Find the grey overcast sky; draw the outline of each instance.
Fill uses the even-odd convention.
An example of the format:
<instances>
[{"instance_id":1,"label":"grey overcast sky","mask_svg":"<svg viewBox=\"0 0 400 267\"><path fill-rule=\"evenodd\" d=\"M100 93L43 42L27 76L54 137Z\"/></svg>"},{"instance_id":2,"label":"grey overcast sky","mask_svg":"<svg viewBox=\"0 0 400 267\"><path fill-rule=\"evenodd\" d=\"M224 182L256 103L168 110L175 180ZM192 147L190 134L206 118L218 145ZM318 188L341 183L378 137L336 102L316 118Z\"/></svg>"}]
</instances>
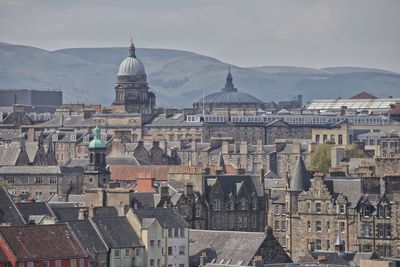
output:
<instances>
[{"instance_id":1,"label":"grey overcast sky","mask_svg":"<svg viewBox=\"0 0 400 267\"><path fill-rule=\"evenodd\" d=\"M0 41L4 42L28 45L52 50L70 47L94 47L127 46L132 34L137 47L181 49L215 57L223 61L241 66L281 65L314 67L339 66L356 66L381 68L400 72L400 0L223 0L145 0L141 1L129 0L0 0Z\"/></svg>"}]
</instances>

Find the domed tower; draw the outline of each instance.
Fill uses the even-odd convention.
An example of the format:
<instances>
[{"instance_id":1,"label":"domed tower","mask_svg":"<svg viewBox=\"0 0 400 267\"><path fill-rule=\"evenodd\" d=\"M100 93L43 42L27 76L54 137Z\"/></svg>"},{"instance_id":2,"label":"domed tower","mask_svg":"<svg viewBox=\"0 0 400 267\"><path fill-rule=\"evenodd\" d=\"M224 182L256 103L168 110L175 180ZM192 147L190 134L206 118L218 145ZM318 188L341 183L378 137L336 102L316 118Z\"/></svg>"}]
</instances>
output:
<instances>
[{"instance_id":1,"label":"domed tower","mask_svg":"<svg viewBox=\"0 0 400 267\"><path fill-rule=\"evenodd\" d=\"M131 39L131 44L129 48L129 55L121 62L117 76L117 80L115 88L115 100L113 104L119 112L137 113L151 113L155 107L155 94L149 91L145 69L141 61L136 57L134 44Z\"/></svg>"},{"instance_id":2,"label":"domed tower","mask_svg":"<svg viewBox=\"0 0 400 267\"><path fill-rule=\"evenodd\" d=\"M86 179L85 184L85 188L104 187L109 183L109 173L106 166L106 146L105 142L101 139L101 132L100 128L96 126L93 132L95 137L90 141L89 146L89 154L90 158L89 161L89 165L85 173Z\"/></svg>"}]
</instances>

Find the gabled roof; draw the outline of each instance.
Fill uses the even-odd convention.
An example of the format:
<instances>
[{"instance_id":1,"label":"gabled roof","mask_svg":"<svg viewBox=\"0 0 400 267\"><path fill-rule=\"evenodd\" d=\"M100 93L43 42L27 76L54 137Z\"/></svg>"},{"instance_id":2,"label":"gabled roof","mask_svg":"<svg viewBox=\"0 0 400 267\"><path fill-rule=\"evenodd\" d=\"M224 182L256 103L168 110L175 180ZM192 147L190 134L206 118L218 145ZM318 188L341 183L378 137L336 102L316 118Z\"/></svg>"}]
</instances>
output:
<instances>
[{"instance_id":1,"label":"gabled roof","mask_svg":"<svg viewBox=\"0 0 400 267\"><path fill-rule=\"evenodd\" d=\"M126 217L96 217L98 218L93 218L93 220L97 226L107 244L111 248L131 248L135 247L142 246L139 239L137 235L128 221Z\"/></svg>"},{"instance_id":2,"label":"gabled roof","mask_svg":"<svg viewBox=\"0 0 400 267\"><path fill-rule=\"evenodd\" d=\"M19 225L26 223L25 222L23 218L10 196L6 189L4 187L0 187L0 224L4 224Z\"/></svg>"},{"instance_id":3,"label":"gabled roof","mask_svg":"<svg viewBox=\"0 0 400 267\"><path fill-rule=\"evenodd\" d=\"M144 219L148 218L152 218L157 219L162 227L169 228L184 228L188 227L185 221L181 215L177 213L174 209L170 208L156 208L152 209L141 209L133 210L133 212L137 215L142 223Z\"/></svg>"},{"instance_id":4,"label":"gabled roof","mask_svg":"<svg viewBox=\"0 0 400 267\"><path fill-rule=\"evenodd\" d=\"M254 181L252 177L248 175L220 175L222 176L217 176L215 182L213 186L217 186L218 183L225 197L227 200L230 195L236 196L238 192L237 190L239 185L247 190L250 194L255 193L259 196L261 196L260 195L256 188Z\"/></svg>"},{"instance_id":5,"label":"gabled roof","mask_svg":"<svg viewBox=\"0 0 400 267\"><path fill-rule=\"evenodd\" d=\"M153 208L155 207L155 203L154 196L156 193L154 192L133 192L132 195L132 201L138 204L138 208Z\"/></svg>"},{"instance_id":6,"label":"gabled roof","mask_svg":"<svg viewBox=\"0 0 400 267\"><path fill-rule=\"evenodd\" d=\"M16 203L16 205L23 217L26 222L29 222L29 218L32 216L39 215L44 215L52 218L52 214L45 202L35 202L33 203Z\"/></svg>"},{"instance_id":7,"label":"gabled roof","mask_svg":"<svg viewBox=\"0 0 400 267\"><path fill-rule=\"evenodd\" d=\"M85 254L65 224L55 224L53 225L36 225L10 226L0 227L0 233L4 238L7 244L16 257L18 261L25 260L47 259L60 258L64 259L69 258L84 258Z\"/></svg>"},{"instance_id":8,"label":"gabled roof","mask_svg":"<svg viewBox=\"0 0 400 267\"><path fill-rule=\"evenodd\" d=\"M51 208L59 221L68 221L77 220L78 218L80 207L55 207L51 206Z\"/></svg>"},{"instance_id":9,"label":"gabled roof","mask_svg":"<svg viewBox=\"0 0 400 267\"><path fill-rule=\"evenodd\" d=\"M102 252L107 252L108 249L95 229L92 224L89 220L78 220L74 221L69 221L67 224L74 233L79 241L84 250L88 252L92 257L95 253Z\"/></svg>"},{"instance_id":10,"label":"gabled roof","mask_svg":"<svg viewBox=\"0 0 400 267\"><path fill-rule=\"evenodd\" d=\"M366 92L362 92L360 93L359 93L349 98L350 99L377 99L379 98Z\"/></svg>"},{"instance_id":11,"label":"gabled roof","mask_svg":"<svg viewBox=\"0 0 400 267\"><path fill-rule=\"evenodd\" d=\"M292 174L290 181L290 191L307 191L311 186L310 176L309 175L302 158L300 155Z\"/></svg>"},{"instance_id":12,"label":"gabled roof","mask_svg":"<svg viewBox=\"0 0 400 267\"><path fill-rule=\"evenodd\" d=\"M213 262L220 263L223 259L226 264L250 266L252 261L252 260L263 243L265 241L266 237L265 233L259 232L241 232L223 231L201 230L196 230L190 229L189 232L190 239L189 252L190 265L198 264L198 259L202 252L205 252L207 257L207 262Z\"/></svg>"}]
</instances>

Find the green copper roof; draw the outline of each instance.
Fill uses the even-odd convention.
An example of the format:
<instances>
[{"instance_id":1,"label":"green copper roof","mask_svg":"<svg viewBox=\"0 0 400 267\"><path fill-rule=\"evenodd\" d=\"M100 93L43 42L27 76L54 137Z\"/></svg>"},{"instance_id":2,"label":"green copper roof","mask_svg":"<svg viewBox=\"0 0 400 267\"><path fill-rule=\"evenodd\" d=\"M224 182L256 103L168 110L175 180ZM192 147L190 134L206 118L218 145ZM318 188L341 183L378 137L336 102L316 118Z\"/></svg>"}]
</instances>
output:
<instances>
[{"instance_id":1,"label":"green copper roof","mask_svg":"<svg viewBox=\"0 0 400 267\"><path fill-rule=\"evenodd\" d=\"M106 148L106 146L105 142L101 139L100 129L97 125L96 127L93 131L94 135L94 139L89 143L89 148L95 149L100 148Z\"/></svg>"}]
</instances>

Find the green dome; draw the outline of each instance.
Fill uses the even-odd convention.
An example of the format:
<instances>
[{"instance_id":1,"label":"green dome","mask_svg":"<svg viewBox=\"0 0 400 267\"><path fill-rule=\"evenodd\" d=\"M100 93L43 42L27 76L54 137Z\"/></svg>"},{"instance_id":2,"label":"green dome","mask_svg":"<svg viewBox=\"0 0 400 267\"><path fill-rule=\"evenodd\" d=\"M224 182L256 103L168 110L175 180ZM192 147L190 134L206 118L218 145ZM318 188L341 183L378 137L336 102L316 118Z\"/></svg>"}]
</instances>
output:
<instances>
[{"instance_id":1,"label":"green dome","mask_svg":"<svg viewBox=\"0 0 400 267\"><path fill-rule=\"evenodd\" d=\"M97 125L96 127L93 131L94 135L94 139L89 143L89 148L92 149L106 148L106 146L105 142L101 139L100 129Z\"/></svg>"}]
</instances>

